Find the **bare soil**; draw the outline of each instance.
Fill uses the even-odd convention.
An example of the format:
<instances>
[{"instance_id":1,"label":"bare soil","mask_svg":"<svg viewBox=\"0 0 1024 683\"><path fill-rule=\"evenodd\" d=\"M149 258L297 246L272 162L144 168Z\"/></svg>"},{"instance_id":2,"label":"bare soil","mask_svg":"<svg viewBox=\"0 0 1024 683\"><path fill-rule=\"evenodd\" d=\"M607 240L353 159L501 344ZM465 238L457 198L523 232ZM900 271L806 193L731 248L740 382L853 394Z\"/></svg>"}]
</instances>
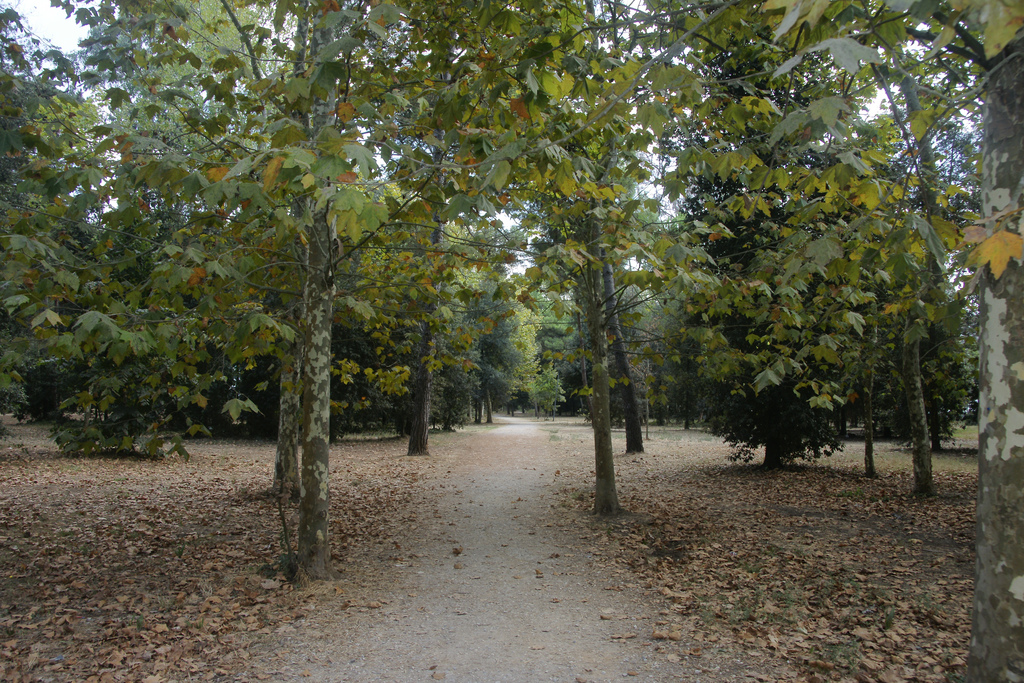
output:
<instances>
[{"instance_id":1,"label":"bare soil","mask_svg":"<svg viewBox=\"0 0 1024 683\"><path fill-rule=\"evenodd\" d=\"M499 424L432 436L430 457L407 458L400 440L345 440L332 449L332 538L339 581L294 587L275 572L281 522L269 489L273 444L198 441L188 462L60 458L39 428L14 424L15 435L0 445L0 680L94 681L607 681L632 678L653 681L952 681L962 674L969 631L975 475L968 455L937 461L940 496L922 501L908 495L907 455L892 447L880 455L883 476L867 481L857 471L858 444L832 464L772 474L726 462L727 446L700 431L653 430L646 454L617 457L620 497L631 513L609 521L589 515L593 454L589 425L502 417Z\"/></svg>"}]
</instances>

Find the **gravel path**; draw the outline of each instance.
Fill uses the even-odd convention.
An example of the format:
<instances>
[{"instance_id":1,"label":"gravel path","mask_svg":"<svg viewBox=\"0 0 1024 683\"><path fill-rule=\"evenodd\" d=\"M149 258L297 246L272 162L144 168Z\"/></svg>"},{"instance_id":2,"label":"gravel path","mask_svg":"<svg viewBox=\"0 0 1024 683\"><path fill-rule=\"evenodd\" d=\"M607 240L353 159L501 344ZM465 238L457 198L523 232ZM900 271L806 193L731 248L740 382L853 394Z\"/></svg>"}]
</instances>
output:
<instances>
[{"instance_id":1,"label":"gravel path","mask_svg":"<svg viewBox=\"0 0 1024 683\"><path fill-rule=\"evenodd\" d=\"M687 662L687 657L659 652L661 642L650 638L662 616L627 574L599 564L599 550L582 535L595 533L594 521L559 505L560 469L586 470L583 458L593 455L553 447L543 425L523 419L503 418L501 426L458 439L458 448L434 448L422 487L424 494L414 519L393 542L397 556L370 575L346 576L333 591L325 587L304 617L279 632L280 639L255 669L276 680L333 681L416 681L445 680L458 682L668 680L750 680L741 662ZM675 653L692 646L685 642L671 642Z\"/></svg>"}]
</instances>

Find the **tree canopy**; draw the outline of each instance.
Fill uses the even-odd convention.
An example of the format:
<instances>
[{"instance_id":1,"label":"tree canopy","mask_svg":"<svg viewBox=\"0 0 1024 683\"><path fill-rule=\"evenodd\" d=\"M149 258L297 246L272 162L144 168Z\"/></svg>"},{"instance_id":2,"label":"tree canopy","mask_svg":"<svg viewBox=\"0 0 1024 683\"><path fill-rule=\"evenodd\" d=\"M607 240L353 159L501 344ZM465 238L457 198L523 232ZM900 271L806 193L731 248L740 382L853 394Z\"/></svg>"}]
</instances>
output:
<instances>
[{"instance_id":1,"label":"tree canopy","mask_svg":"<svg viewBox=\"0 0 1024 683\"><path fill-rule=\"evenodd\" d=\"M424 452L435 372L445 407L472 387L489 402L528 385L547 407L559 400L556 367L536 365L532 384L514 371L526 342L508 345L509 327L540 307L569 324L577 314L595 444L598 514L618 513L610 435L614 386L626 423L639 440L634 368L641 360L682 366L686 357L728 393L726 423L746 426L736 442L789 456L831 448L829 416L872 394L885 367L898 376L915 449L915 490L933 493L928 454L952 387L966 393L956 371L973 352L961 340L962 320L972 318L966 292L980 292L982 460L1017 467L996 476L1020 483L1020 456L1011 449L1020 413L1019 329L1022 246L1019 79L1024 11L1000 0L768 1L606 3L527 0L510 4L453 0L405 3L292 0L262 3L101 2L85 6L60 3L92 32L77 60L38 48L10 7L0 12L0 130L4 339L0 391L56 359L75 380L60 409L78 418L59 437L68 450L186 451L181 434L206 434L211 397L231 423L261 408L243 374L265 363L265 380L301 397L281 417L301 424L299 567L313 578L330 575L326 513L330 414L355 410L369 392L391 401L411 393L411 453ZM778 443L755 414L776 394L810 440ZM982 510L994 510L1017 489L982 497ZM1019 586L993 574L991 585L1019 600ZM998 609L975 623L980 630L1003 618ZM339 385L367 388L341 400Z\"/></svg>"}]
</instances>

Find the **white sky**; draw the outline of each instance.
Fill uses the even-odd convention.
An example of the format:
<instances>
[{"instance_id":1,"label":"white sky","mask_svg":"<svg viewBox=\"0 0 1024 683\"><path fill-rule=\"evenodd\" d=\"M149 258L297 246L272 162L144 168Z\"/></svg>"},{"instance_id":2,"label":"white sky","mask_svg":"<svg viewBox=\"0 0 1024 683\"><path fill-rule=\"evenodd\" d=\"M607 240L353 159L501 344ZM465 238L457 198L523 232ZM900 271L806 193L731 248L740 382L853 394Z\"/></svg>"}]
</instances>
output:
<instances>
[{"instance_id":1,"label":"white sky","mask_svg":"<svg viewBox=\"0 0 1024 683\"><path fill-rule=\"evenodd\" d=\"M87 35L86 29L76 24L73 18L67 18L63 10L50 6L48 0L15 0L12 4L13 8L21 14L28 27L35 35L48 41L65 52L71 52L78 49L78 41L84 39Z\"/></svg>"}]
</instances>

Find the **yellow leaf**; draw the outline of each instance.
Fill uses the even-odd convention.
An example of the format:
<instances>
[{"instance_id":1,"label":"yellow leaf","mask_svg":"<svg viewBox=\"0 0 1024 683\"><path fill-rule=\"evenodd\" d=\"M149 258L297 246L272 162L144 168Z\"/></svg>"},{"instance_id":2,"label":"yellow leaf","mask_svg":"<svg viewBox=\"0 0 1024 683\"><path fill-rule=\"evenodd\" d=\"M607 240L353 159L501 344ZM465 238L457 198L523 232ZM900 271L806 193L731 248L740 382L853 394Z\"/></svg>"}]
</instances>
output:
<instances>
[{"instance_id":1,"label":"yellow leaf","mask_svg":"<svg viewBox=\"0 0 1024 683\"><path fill-rule=\"evenodd\" d=\"M530 119L530 114L527 106L522 98L515 98L510 103L510 107L515 114L521 118L526 119Z\"/></svg>"},{"instance_id":2,"label":"yellow leaf","mask_svg":"<svg viewBox=\"0 0 1024 683\"><path fill-rule=\"evenodd\" d=\"M983 242L987 237L987 229L982 225L971 225L965 231L964 238L967 243L977 244Z\"/></svg>"},{"instance_id":3,"label":"yellow leaf","mask_svg":"<svg viewBox=\"0 0 1024 683\"><path fill-rule=\"evenodd\" d=\"M188 281L188 285L191 287L197 286L206 276L207 272L204 268L200 267L195 267Z\"/></svg>"},{"instance_id":4,"label":"yellow leaf","mask_svg":"<svg viewBox=\"0 0 1024 683\"><path fill-rule=\"evenodd\" d=\"M221 166L223 167L218 167L212 168L207 171L207 176L210 181L214 182L218 182L222 180L228 172L230 168Z\"/></svg>"},{"instance_id":5,"label":"yellow leaf","mask_svg":"<svg viewBox=\"0 0 1024 683\"><path fill-rule=\"evenodd\" d=\"M1003 0L953 0L952 5L956 10L963 10L972 19L984 28L984 45L986 57L992 57L1002 51L1024 25L1024 9L1020 2L1007 2Z\"/></svg>"},{"instance_id":6,"label":"yellow leaf","mask_svg":"<svg viewBox=\"0 0 1024 683\"><path fill-rule=\"evenodd\" d=\"M285 157L274 157L267 165L264 175L264 191L269 191L273 186L280 171Z\"/></svg>"},{"instance_id":7,"label":"yellow leaf","mask_svg":"<svg viewBox=\"0 0 1024 683\"><path fill-rule=\"evenodd\" d=\"M340 102L336 108L336 115L342 123L346 123L352 119L356 112L355 108L350 102Z\"/></svg>"},{"instance_id":8,"label":"yellow leaf","mask_svg":"<svg viewBox=\"0 0 1024 683\"><path fill-rule=\"evenodd\" d=\"M1006 269L1011 258L1015 258L1019 261L1024 261L1024 239L1021 235L1003 230L994 233L982 242L972 251L968 260L968 264L982 267L988 263L994 277L998 279Z\"/></svg>"}]
</instances>

